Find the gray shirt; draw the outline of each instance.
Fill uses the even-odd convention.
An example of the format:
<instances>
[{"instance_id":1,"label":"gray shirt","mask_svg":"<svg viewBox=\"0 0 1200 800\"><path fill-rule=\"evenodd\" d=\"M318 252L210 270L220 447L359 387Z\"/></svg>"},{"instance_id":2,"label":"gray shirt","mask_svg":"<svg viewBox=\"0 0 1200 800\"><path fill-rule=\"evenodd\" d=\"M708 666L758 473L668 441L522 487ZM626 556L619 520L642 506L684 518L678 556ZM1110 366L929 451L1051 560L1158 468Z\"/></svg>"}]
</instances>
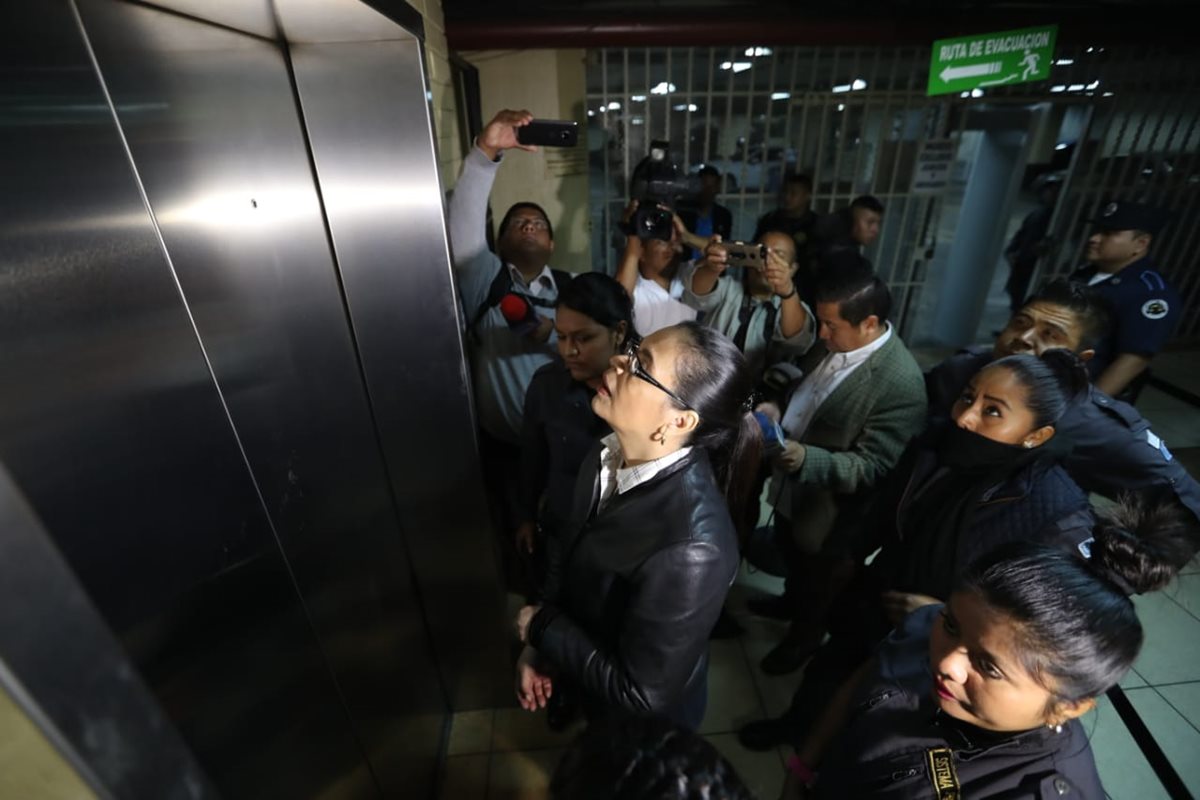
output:
<instances>
[{"instance_id":1,"label":"gray shirt","mask_svg":"<svg viewBox=\"0 0 1200 800\"><path fill-rule=\"evenodd\" d=\"M701 312L701 322L720 331L733 341L742 325L742 311L748 304L752 304L743 351L753 375L758 379L766 368L776 363L805 354L815 341L815 327L811 311L805 305L806 323L798 333L790 337L783 336L781 329L780 298L774 295L767 301L756 301L747 296L741 281L726 277L720 278L712 291L706 295L696 295L693 290L695 268L680 272L685 288L682 299L684 303ZM775 320L771 331L765 331L769 305L775 309Z\"/></svg>"},{"instance_id":2,"label":"gray shirt","mask_svg":"<svg viewBox=\"0 0 1200 800\"><path fill-rule=\"evenodd\" d=\"M498 307L493 307L480 319L470 346L472 374L479 423L486 432L506 442L519 444L525 392L535 372L556 354L556 339L553 333L544 344L511 330ZM501 267L501 261L486 245L486 216L488 201L499 163L491 160L476 146L467 156L449 205L448 222L456 276L468 321L485 301L491 284ZM528 285L513 265L504 265L512 275L513 292L552 302L557 298L558 289L548 266ZM534 306L535 312L553 319L553 309Z\"/></svg>"}]
</instances>

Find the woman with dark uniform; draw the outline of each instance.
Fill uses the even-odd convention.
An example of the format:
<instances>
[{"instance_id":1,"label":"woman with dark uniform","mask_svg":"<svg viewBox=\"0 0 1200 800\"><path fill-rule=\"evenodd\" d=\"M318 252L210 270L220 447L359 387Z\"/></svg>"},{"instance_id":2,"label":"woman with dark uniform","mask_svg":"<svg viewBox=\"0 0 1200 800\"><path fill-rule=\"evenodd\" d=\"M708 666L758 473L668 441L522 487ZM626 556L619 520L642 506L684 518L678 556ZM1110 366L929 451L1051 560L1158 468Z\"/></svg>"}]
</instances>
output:
<instances>
[{"instance_id":1,"label":"woman with dark uniform","mask_svg":"<svg viewBox=\"0 0 1200 800\"><path fill-rule=\"evenodd\" d=\"M1097 525L1094 537L1076 554L1045 545L1017 542L1003 546L963 574L945 605L928 605L910 614L834 697L821 720L791 760L783 798L964 798L1079 798L1101 800L1105 797L1080 716L1095 706L1095 698L1120 681L1137 657L1144 635L1129 595L1165 587L1195 551L1195 523L1175 505L1151 509L1126 504Z\"/></svg>"},{"instance_id":2,"label":"woman with dark uniform","mask_svg":"<svg viewBox=\"0 0 1200 800\"><path fill-rule=\"evenodd\" d=\"M543 706L556 684L564 683L578 691L585 713L592 719L615 707L639 713L658 713L694 731L704 716L707 693L707 641L739 564L735 523L754 477L761 443L758 424L750 411L751 377L737 348L720 333L691 322L660 330L612 361L593 401L593 409L614 431L596 447L580 475L571 523L549 572L543 605L521 608L516 621L517 636L528 645L518 662L518 699L529 711Z\"/></svg>"},{"instance_id":3,"label":"woman with dark uniform","mask_svg":"<svg viewBox=\"0 0 1200 800\"><path fill-rule=\"evenodd\" d=\"M557 547L560 534L570 516L575 484L586 457L599 440L611 432L606 422L596 415L590 404L613 357L624 352L629 337L633 333L632 302L625 290L611 277L598 273L583 273L560 289L556 303L555 326L559 358L536 371L525 396L523 419L519 508L521 519L516 532L517 551L535 562L531 598L539 597L548 551Z\"/></svg>"}]
</instances>

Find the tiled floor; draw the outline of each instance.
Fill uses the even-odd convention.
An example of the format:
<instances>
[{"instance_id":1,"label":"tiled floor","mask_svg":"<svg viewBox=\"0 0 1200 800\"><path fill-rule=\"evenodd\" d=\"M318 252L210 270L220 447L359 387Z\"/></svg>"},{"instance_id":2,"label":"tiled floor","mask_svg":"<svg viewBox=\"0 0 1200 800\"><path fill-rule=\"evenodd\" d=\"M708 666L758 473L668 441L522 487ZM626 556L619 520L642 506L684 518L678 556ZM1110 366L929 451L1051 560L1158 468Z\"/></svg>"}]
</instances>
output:
<instances>
[{"instance_id":1,"label":"tiled floor","mask_svg":"<svg viewBox=\"0 0 1200 800\"><path fill-rule=\"evenodd\" d=\"M1193 793L1200 793L1200 558L1166 591L1135 599L1145 631L1145 645L1133 671L1121 682L1131 701ZM783 712L800 675L775 678L764 675L756 665L782 633L782 624L747 615L744 600L758 591L779 592L781 580L744 567L727 605L747 630L738 640L712 642L710 649L709 707L700 731L727 757L761 800L775 800L782 785L782 752L755 753L740 747L734 733L743 723ZM579 731L578 727L558 735L548 730L543 713L532 714L520 710L500 680L497 708L458 714L454 718L441 796L447 800L539 800L547 797L550 777L563 752ZM1084 719L1106 789L1112 800L1150 800L1167 796L1114 710L1105 698ZM1174 449L1200 446L1200 411L1150 387L1140 397L1138 407ZM1164 371L1200 384L1200 371L1177 369L1174 356ZM1200 385L1184 386L1200 394Z\"/></svg>"}]
</instances>

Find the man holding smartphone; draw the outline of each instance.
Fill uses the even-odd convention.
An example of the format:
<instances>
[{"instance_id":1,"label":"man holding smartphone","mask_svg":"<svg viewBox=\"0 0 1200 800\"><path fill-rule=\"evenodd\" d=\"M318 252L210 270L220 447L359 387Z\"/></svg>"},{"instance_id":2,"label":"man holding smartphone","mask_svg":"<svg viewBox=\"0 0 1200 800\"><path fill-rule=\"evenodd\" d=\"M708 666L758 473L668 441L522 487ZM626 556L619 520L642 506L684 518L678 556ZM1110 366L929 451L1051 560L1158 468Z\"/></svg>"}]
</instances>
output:
<instances>
[{"instance_id":1,"label":"man holding smartphone","mask_svg":"<svg viewBox=\"0 0 1200 800\"><path fill-rule=\"evenodd\" d=\"M535 152L538 147L518 141L518 130L534 120L528 111L502 110L485 126L464 162L463 169L449 203L448 222L454 267L468 325L470 357L480 431L481 458L494 522L504 547L507 574L511 582L518 573L512 533L518 524L516 478L520 470L520 438L525 394L535 372L554 357L557 344L552 332L559 288L570 276L547 266L554 249L553 228L544 210L534 202L517 202L506 212L498 228L495 254L489 249L486 235L488 200L505 150L516 149Z\"/></svg>"},{"instance_id":2,"label":"man holding smartphone","mask_svg":"<svg viewBox=\"0 0 1200 800\"><path fill-rule=\"evenodd\" d=\"M815 341L815 327L810 309L800 300L794 280L798 267L795 242L788 233L768 230L758 239L760 258L755 266L747 266L740 282L721 277L730 266L738 266L731 257L730 248L719 236L713 236L695 270L684 273L683 302L700 312L702 323L719 330L731 339L746 356L747 363L758 382L766 368L777 362L803 355Z\"/></svg>"}]
</instances>

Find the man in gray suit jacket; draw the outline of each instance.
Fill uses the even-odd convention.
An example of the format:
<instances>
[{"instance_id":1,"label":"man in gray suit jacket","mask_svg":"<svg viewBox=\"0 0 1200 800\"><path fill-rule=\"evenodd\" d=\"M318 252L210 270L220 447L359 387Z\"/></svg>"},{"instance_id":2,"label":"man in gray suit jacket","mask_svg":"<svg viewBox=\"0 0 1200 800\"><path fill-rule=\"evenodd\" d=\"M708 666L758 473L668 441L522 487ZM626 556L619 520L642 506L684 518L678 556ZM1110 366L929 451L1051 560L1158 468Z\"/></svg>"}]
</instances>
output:
<instances>
[{"instance_id":1,"label":"man in gray suit jacket","mask_svg":"<svg viewBox=\"0 0 1200 800\"><path fill-rule=\"evenodd\" d=\"M922 372L887 319L891 304L890 291L859 256L854 263L828 272L817 287L815 309L822 346L814 346L801 361L803 376L787 390L782 404L766 403L758 409L778 420L787 436L768 494L774 504L776 541L788 567L785 596L750 605L752 611L789 619L793 623L786 639L763 659L762 669L769 674L783 674L797 669L820 642L828 599L836 589L837 534L882 476L893 468L910 440L925 427L927 404Z\"/></svg>"}]
</instances>

